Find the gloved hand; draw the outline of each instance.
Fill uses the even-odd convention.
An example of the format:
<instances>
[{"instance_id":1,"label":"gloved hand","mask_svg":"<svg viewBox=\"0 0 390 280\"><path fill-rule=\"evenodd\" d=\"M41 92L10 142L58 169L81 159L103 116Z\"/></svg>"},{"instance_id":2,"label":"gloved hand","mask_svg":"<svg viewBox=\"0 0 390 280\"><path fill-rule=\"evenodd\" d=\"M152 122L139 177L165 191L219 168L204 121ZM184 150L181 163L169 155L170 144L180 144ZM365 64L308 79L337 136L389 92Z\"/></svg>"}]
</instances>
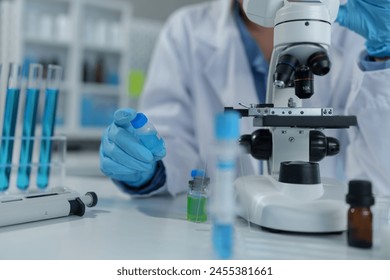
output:
<instances>
[{"instance_id":1,"label":"gloved hand","mask_svg":"<svg viewBox=\"0 0 390 280\"><path fill-rule=\"evenodd\" d=\"M107 128L102 137L100 148L100 167L102 172L113 179L124 182L133 187L138 187L144 184L151 179L155 172L157 161L163 158L166 153L163 139L157 143L155 147L147 148L139 141L130 122L135 118L137 112L132 109L118 109L114 115L114 122Z\"/></svg>"},{"instance_id":2,"label":"gloved hand","mask_svg":"<svg viewBox=\"0 0 390 280\"><path fill-rule=\"evenodd\" d=\"M390 56L390 0L349 0L345 5L341 5L336 20L339 24L348 28L364 37L367 41L366 42L367 53L371 56L380 58Z\"/></svg>"}]
</instances>

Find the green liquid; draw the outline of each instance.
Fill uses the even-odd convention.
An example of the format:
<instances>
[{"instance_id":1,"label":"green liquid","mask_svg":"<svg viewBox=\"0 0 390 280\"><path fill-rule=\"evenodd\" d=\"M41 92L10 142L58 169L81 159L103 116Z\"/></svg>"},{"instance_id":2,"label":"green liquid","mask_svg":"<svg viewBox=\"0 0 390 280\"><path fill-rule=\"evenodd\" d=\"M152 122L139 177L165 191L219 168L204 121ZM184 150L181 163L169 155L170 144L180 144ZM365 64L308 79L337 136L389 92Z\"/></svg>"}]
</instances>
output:
<instances>
[{"instance_id":1,"label":"green liquid","mask_svg":"<svg viewBox=\"0 0 390 280\"><path fill-rule=\"evenodd\" d=\"M207 199L204 197L199 197L197 198L189 196L187 198L187 220L190 221L194 222L198 222L198 223L207 221L206 205Z\"/></svg>"}]
</instances>

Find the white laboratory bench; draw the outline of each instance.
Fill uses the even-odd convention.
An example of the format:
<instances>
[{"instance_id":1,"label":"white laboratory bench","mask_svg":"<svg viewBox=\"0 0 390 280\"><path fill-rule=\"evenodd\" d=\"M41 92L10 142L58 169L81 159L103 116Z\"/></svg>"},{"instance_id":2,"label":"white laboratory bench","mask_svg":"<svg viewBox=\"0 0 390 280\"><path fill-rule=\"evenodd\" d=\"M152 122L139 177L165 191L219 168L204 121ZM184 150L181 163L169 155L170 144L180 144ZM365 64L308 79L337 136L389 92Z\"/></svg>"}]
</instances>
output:
<instances>
[{"instance_id":1,"label":"white laboratory bench","mask_svg":"<svg viewBox=\"0 0 390 280\"><path fill-rule=\"evenodd\" d=\"M87 209L83 217L73 216L4 227L0 228L1 245L0 259L23 260L37 259L42 260L52 259L69 260L76 260L87 259L91 260L152 259L216 259L212 249L211 238L211 223L194 223L186 221L186 195L182 195L175 198L164 196L139 199L130 198L127 194L123 193L107 178L97 176L91 177L69 176L65 179L67 186L83 194L89 191L93 191L97 193L99 200L95 207ZM317 259L381 259L379 246L375 245L372 249L358 249L347 246L345 233L337 235L302 235L270 233L237 218L235 228L235 238L234 259L296 259L300 260Z\"/></svg>"}]
</instances>

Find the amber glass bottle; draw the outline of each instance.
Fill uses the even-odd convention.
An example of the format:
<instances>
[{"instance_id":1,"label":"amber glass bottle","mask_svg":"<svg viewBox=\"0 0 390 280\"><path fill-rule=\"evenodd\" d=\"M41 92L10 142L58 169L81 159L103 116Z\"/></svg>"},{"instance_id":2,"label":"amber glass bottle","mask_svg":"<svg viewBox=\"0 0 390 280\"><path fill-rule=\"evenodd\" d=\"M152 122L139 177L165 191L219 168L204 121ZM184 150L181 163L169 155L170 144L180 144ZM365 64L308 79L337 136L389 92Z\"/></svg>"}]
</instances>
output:
<instances>
[{"instance_id":1,"label":"amber glass bottle","mask_svg":"<svg viewBox=\"0 0 390 280\"><path fill-rule=\"evenodd\" d=\"M358 180L353 180L349 182L349 191L346 197L346 200L350 207L348 211L348 226L347 233L348 245L350 246L362 248L372 248L372 224L373 220L372 213L370 208L374 203L374 198L372 194L372 189L370 181Z\"/></svg>"}]
</instances>

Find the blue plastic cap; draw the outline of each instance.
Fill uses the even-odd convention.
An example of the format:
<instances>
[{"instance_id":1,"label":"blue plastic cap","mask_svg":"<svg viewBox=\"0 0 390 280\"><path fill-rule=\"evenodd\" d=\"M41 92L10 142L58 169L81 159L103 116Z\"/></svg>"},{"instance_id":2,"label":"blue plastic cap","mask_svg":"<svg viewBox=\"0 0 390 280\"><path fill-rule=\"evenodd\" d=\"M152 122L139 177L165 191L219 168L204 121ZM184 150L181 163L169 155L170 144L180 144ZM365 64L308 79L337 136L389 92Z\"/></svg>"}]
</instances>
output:
<instances>
[{"instance_id":1,"label":"blue plastic cap","mask_svg":"<svg viewBox=\"0 0 390 280\"><path fill-rule=\"evenodd\" d=\"M131 121L132 126L136 129L137 129L144 126L148 121L147 117L142 113L137 113L136 117Z\"/></svg>"},{"instance_id":2,"label":"blue plastic cap","mask_svg":"<svg viewBox=\"0 0 390 280\"><path fill-rule=\"evenodd\" d=\"M201 169L199 170L200 169L195 169L191 171L191 177L204 177L205 175L205 171Z\"/></svg>"},{"instance_id":3,"label":"blue plastic cap","mask_svg":"<svg viewBox=\"0 0 390 280\"><path fill-rule=\"evenodd\" d=\"M239 129L239 120L240 116L238 112L233 111L229 111L227 112L218 114L216 117L215 126L215 136L217 140L237 140L240 134Z\"/></svg>"}]
</instances>

